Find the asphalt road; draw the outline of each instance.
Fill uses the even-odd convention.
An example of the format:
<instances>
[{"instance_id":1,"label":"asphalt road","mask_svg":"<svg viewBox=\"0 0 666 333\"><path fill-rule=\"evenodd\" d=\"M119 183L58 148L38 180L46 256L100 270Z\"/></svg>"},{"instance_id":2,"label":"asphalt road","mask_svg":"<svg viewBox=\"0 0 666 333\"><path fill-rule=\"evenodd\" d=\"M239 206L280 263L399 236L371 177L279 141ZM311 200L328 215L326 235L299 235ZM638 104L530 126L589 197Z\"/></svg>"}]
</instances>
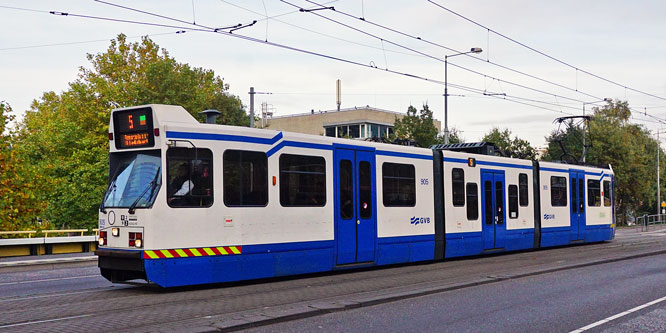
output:
<instances>
[{"instance_id":1,"label":"asphalt road","mask_svg":"<svg viewBox=\"0 0 666 333\"><path fill-rule=\"evenodd\" d=\"M346 327L333 326L338 319L358 312L351 320L340 320L370 331L416 328L415 323L429 323L423 317L429 317L434 330L441 330L442 319L456 330L485 330L486 326L498 330L542 330L551 331L576 329L666 295L663 272L657 262L664 263L665 256L653 253L666 253L666 230L647 233L621 231L614 242L432 263L259 281L163 290L146 284L132 285L111 284L101 277L94 266L25 271L0 271L0 331L40 332L115 331L151 332L156 331L209 331L221 329L240 328L288 319L312 317L303 321L293 321L278 325L298 324L296 328L302 330L356 330L356 326ZM628 315L625 319L663 318L666 311L661 303ZM308 319L315 323L331 322L330 326L307 326ZM281 326L262 326L259 330L275 330ZM414 298L414 294L431 296ZM606 265L598 261L612 261ZM634 325L645 325L643 320ZM607 324L598 327L613 328Z\"/></svg>"},{"instance_id":2,"label":"asphalt road","mask_svg":"<svg viewBox=\"0 0 666 333\"><path fill-rule=\"evenodd\" d=\"M666 255L661 255L562 271L488 284L394 302L257 328L250 332L440 332L569 332L649 302L666 296ZM593 331L623 332L632 331L666 332L666 316L665 303L661 303L597 327Z\"/></svg>"}]
</instances>

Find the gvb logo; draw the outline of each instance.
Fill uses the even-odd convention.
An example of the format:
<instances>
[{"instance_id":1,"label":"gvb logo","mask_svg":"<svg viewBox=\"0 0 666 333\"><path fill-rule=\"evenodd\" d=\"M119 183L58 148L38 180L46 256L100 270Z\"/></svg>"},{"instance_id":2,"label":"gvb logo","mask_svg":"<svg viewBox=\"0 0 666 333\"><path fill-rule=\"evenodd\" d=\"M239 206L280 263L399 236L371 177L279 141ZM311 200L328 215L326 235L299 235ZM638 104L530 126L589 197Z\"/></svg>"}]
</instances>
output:
<instances>
[{"instance_id":1,"label":"gvb logo","mask_svg":"<svg viewBox=\"0 0 666 333\"><path fill-rule=\"evenodd\" d=\"M429 224L430 222L430 217L412 217L410 220L410 221L412 225L425 224Z\"/></svg>"}]
</instances>

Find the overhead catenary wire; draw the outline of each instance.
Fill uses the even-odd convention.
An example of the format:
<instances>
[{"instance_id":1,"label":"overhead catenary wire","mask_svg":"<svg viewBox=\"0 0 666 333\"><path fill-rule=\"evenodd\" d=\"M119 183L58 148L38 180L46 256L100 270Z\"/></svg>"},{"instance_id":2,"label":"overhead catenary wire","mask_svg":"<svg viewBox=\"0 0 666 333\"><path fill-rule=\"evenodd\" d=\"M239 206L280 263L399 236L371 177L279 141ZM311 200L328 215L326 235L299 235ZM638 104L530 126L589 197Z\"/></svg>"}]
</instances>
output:
<instances>
[{"instance_id":1,"label":"overhead catenary wire","mask_svg":"<svg viewBox=\"0 0 666 333\"><path fill-rule=\"evenodd\" d=\"M486 63L493 65L502 69L510 71L542 82L556 86L563 89L578 93L582 95L596 99L602 99L601 97L590 94L577 89L572 88L559 83L536 76L489 60L489 58L484 59L469 53L464 56ZM363 17L358 17L340 10L334 9L333 12L352 18L357 19L366 23L392 32L416 40L456 53L464 53L461 51L436 42L395 29L366 19ZM320 4L311 0L305 0L308 2L313 4L323 6Z\"/></svg>"},{"instance_id":2,"label":"overhead catenary wire","mask_svg":"<svg viewBox=\"0 0 666 333\"><path fill-rule=\"evenodd\" d=\"M576 70L577 71L588 75L598 79L625 89L648 96L662 100L666 100L666 98L633 88L601 76L580 68L537 49L523 43L475 21L444 6L432 0L425 0L444 10L460 18L484 29L514 43L563 65Z\"/></svg>"}]
</instances>

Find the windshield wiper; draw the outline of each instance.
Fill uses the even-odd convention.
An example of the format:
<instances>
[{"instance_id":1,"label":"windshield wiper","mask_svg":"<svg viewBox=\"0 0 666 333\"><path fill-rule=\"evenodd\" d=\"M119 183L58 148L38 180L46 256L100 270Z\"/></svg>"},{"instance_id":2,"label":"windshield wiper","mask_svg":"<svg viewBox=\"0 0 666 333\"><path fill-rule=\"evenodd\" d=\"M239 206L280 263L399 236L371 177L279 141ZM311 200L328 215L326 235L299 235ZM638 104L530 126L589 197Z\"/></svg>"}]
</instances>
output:
<instances>
[{"instance_id":1,"label":"windshield wiper","mask_svg":"<svg viewBox=\"0 0 666 333\"><path fill-rule=\"evenodd\" d=\"M112 188L114 193L116 189L116 182L115 178L114 181L110 184L105 193L102 202L100 203L99 210L100 212L105 213L106 213L105 204L104 204Z\"/></svg>"},{"instance_id":2,"label":"windshield wiper","mask_svg":"<svg viewBox=\"0 0 666 333\"><path fill-rule=\"evenodd\" d=\"M150 194L151 192L150 198L154 193L154 191L157 185L157 181L160 175L160 173L161 167L158 167L156 174L154 178L148 185L146 188L129 207L128 212L129 214L133 214L135 213L135 209L139 202L149 190L151 190Z\"/></svg>"}]
</instances>

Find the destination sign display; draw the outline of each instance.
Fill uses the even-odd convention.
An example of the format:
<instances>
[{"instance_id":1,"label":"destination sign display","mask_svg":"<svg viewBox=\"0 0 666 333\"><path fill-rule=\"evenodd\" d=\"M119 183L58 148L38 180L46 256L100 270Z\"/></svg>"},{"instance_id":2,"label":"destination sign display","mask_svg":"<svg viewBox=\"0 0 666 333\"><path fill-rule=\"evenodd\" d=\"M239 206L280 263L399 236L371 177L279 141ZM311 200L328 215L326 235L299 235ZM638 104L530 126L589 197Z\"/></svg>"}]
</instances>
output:
<instances>
[{"instance_id":1,"label":"destination sign display","mask_svg":"<svg viewBox=\"0 0 666 333\"><path fill-rule=\"evenodd\" d=\"M139 148L146 147L154 147L154 138L152 112L151 108L142 108L138 109L114 112L114 130L116 139L115 144L117 149Z\"/></svg>"}]
</instances>

